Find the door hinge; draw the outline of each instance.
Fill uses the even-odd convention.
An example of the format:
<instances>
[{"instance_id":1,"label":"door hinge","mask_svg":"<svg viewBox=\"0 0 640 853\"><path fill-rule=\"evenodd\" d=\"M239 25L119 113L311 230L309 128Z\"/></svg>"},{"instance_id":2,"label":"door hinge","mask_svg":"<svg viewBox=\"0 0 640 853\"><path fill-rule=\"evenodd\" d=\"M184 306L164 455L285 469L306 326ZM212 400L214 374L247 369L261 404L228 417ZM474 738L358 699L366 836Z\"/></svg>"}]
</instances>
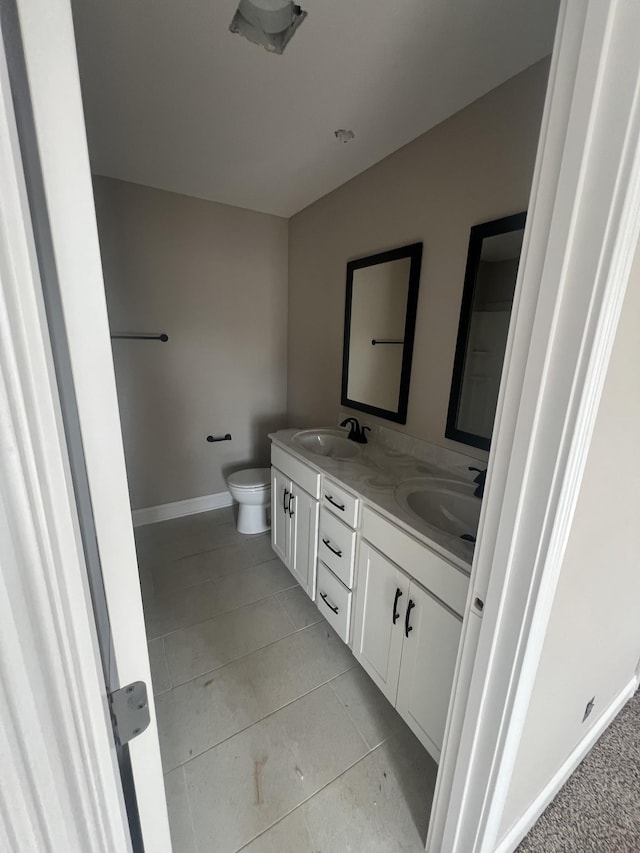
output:
<instances>
[{"instance_id":1,"label":"door hinge","mask_svg":"<svg viewBox=\"0 0 640 853\"><path fill-rule=\"evenodd\" d=\"M121 746L127 743L145 730L150 722L146 684L141 681L135 681L108 694L113 728L117 744Z\"/></svg>"}]
</instances>

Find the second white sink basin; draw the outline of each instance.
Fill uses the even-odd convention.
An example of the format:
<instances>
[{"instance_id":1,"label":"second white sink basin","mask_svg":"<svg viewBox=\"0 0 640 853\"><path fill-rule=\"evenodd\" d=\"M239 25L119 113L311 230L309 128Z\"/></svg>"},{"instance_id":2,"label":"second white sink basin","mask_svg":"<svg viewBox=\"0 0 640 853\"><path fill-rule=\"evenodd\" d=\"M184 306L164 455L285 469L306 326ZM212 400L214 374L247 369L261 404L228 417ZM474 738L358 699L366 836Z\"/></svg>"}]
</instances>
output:
<instances>
[{"instance_id":1,"label":"second white sink basin","mask_svg":"<svg viewBox=\"0 0 640 853\"><path fill-rule=\"evenodd\" d=\"M308 451L316 455L342 460L352 459L359 455L360 451L358 445L348 439L341 430L323 429L321 430L302 430L294 435L292 441Z\"/></svg>"},{"instance_id":2,"label":"second white sink basin","mask_svg":"<svg viewBox=\"0 0 640 853\"><path fill-rule=\"evenodd\" d=\"M433 479L410 480L397 488L395 494L399 504L430 525L454 536L475 541L480 514L481 500L472 494L475 488L472 484L460 483L453 481Z\"/></svg>"}]
</instances>

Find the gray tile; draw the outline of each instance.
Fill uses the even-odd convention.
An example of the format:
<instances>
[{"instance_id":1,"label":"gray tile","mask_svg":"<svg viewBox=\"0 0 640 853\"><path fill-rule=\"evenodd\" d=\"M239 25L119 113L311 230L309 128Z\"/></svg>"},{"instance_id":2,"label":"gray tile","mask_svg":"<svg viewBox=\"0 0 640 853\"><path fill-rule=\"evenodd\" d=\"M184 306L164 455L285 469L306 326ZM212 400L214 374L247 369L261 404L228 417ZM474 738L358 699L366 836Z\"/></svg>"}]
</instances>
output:
<instances>
[{"instance_id":1,"label":"gray tile","mask_svg":"<svg viewBox=\"0 0 640 853\"><path fill-rule=\"evenodd\" d=\"M176 684L189 680L252 652L293 632L293 625L275 597L270 597L258 602L168 635L164 640L171 683Z\"/></svg>"},{"instance_id":2,"label":"gray tile","mask_svg":"<svg viewBox=\"0 0 640 853\"><path fill-rule=\"evenodd\" d=\"M153 541L158 542L165 542L171 539L178 539L182 537L199 533L203 531L209 531L213 528L228 525L235 527L235 517L232 506L219 510L189 515L135 528L136 541L145 543Z\"/></svg>"},{"instance_id":3,"label":"gray tile","mask_svg":"<svg viewBox=\"0 0 640 853\"><path fill-rule=\"evenodd\" d=\"M171 687L164 647L163 639L156 639L149 642L148 647L150 661L151 675L154 694L158 694L167 690Z\"/></svg>"},{"instance_id":4,"label":"gray tile","mask_svg":"<svg viewBox=\"0 0 640 853\"><path fill-rule=\"evenodd\" d=\"M400 716L365 672L357 663L354 668L333 680L331 684L338 697L370 748L375 748L404 724Z\"/></svg>"},{"instance_id":5,"label":"gray tile","mask_svg":"<svg viewBox=\"0 0 640 853\"><path fill-rule=\"evenodd\" d=\"M180 853L196 853L196 848L183 768L179 768L164 777L171 836L173 850Z\"/></svg>"},{"instance_id":6,"label":"gray tile","mask_svg":"<svg viewBox=\"0 0 640 853\"><path fill-rule=\"evenodd\" d=\"M144 605L145 621L148 639L161 637L181 628L185 628L211 618L226 609L215 595L210 582L206 582L196 586L183 589L178 589L171 592L167 591L145 600Z\"/></svg>"},{"instance_id":7,"label":"gray tile","mask_svg":"<svg viewBox=\"0 0 640 853\"><path fill-rule=\"evenodd\" d=\"M417 740L404 734L382 745L320 793L303 807L304 818L316 848L326 853L354 853L365 850L369 853L386 853L390 850L408 853L423 853L427 830L437 768Z\"/></svg>"},{"instance_id":8,"label":"gray tile","mask_svg":"<svg viewBox=\"0 0 640 853\"><path fill-rule=\"evenodd\" d=\"M298 804L325 785L366 753L366 746L329 686L325 685L191 761L184 767L193 814L196 843L201 851L211 849L211 842L215 837L216 849L233 852L263 831Z\"/></svg>"},{"instance_id":9,"label":"gray tile","mask_svg":"<svg viewBox=\"0 0 640 853\"><path fill-rule=\"evenodd\" d=\"M243 540L243 546L249 554L254 564L258 564L273 559L275 555L271 543L271 532L250 536L245 536Z\"/></svg>"},{"instance_id":10,"label":"gray tile","mask_svg":"<svg viewBox=\"0 0 640 853\"><path fill-rule=\"evenodd\" d=\"M147 599L145 611L148 638L153 638L165 635L175 630L199 623L220 614L243 606L293 586L297 582L278 558L267 563L237 571L219 578L182 589L157 591L151 599Z\"/></svg>"},{"instance_id":11,"label":"gray tile","mask_svg":"<svg viewBox=\"0 0 640 853\"><path fill-rule=\"evenodd\" d=\"M240 544L236 543L221 545L219 549L210 550L180 558L171 562L155 566L152 571L155 589L157 593L170 592L177 589L186 588L197 584L252 565L251 558Z\"/></svg>"},{"instance_id":12,"label":"gray tile","mask_svg":"<svg viewBox=\"0 0 640 853\"><path fill-rule=\"evenodd\" d=\"M190 530L182 530L173 534L169 534L165 531L154 538L146 540L137 539L137 552L140 565L158 567L187 556L219 549L233 544L242 545L242 538L232 523Z\"/></svg>"},{"instance_id":13,"label":"gray tile","mask_svg":"<svg viewBox=\"0 0 640 853\"><path fill-rule=\"evenodd\" d=\"M336 853L397 853L423 853L435 783L437 767L409 730L405 729L364 758L245 848L244 853Z\"/></svg>"},{"instance_id":14,"label":"gray tile","mask_svg":"<svg viewBox=\"0 0 640 853\"><path fill-rule=\"evenodd\" d=\"M326 682L355 664L354 656L327 625L317 625L289 636L204 676L179 686L157 698L156 707L164 771L171 769L195 756Z\"/></svg>"},{"instance_id":15,"label":"gray tile","mask_svg":"<svg viewBox=\"0 0 640 853\"><path fill-rule=\"evenodd\" d=\"M278 598L292 621L296 628L303 628L317 623L322 620L322 616L316 605L299 585L295 585L297 586L278 594Z\"/></svg>"},{"instance_id":16,"label":"gray tile","mask_svg":"<svg viewBox=\"0 0 640 853\"><path fill-rule=\"evenodd\" d=\"M197 513L170 520L161 524L169 529L173 527L180 529L191 529L204 528L208 529L222 524L231 523L235 524L235 519L233 506L229 506L220 509Z\"/></svg>"},{"instance_id":17,"label":"gray tile","mask_svg":"<svg viewBox=\"0 0 640 853\"><path fill-rule=\"evenodd\" d=\"M212 582L212 587L215 591L215 595L225 605L225 609L232 609L249 603L284 590L294 587L297 582L278 557L269 561L265 562L251 568L228 575Z\"/></svg>"},{"instance_id":18,"label":"gray tile","mask_svg":"<svg viewBox=\"0 0 640 853\"><path fill-rule=\"evenodd\" d=\"M246 846L242 848L242 853L320 853L320 849L315 845L304 815L304 805L301 805ZM389 853L395 848L390 848L384 853ZM367 853L369 848L363 848ZM323 848L322 853L326 853Z\"/></svg>"}]
</instances>

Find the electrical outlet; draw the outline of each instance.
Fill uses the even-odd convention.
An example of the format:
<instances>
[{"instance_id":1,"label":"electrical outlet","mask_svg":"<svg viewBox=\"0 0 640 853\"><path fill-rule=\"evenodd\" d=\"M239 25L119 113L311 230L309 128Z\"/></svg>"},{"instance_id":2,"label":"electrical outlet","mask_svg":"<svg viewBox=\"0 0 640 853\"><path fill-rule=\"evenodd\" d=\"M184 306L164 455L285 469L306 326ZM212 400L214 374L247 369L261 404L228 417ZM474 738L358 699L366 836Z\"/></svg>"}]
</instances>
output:
<instances>
[{"instance_id":1,"label":"electrical outlet","mask_svg":"<svg viewBox=\"0 0 640 853\"><path fill-rule=\"evenodd\" d=\"M591 713L593 709L595 702L595 695L586 705L582 721L584 723Z\"/></svg>"}]
</instances>

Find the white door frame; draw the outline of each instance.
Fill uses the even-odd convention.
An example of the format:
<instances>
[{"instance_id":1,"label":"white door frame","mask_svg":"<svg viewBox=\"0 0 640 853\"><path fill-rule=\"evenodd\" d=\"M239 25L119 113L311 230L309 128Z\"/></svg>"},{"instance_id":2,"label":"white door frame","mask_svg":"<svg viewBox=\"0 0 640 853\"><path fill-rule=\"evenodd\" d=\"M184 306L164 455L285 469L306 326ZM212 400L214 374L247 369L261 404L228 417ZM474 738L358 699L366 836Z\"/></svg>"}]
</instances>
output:
<instances>
[{"instance_id":1,"label":"white door frame","mask_svg":"<svg viewBox=\"0 0 640 853\"><path fill-rule=\"evenodd\" d=\"M169 853L171 846L148 655L124 459L92 189L70 5L68 0L16 0L45 201L72 375L97 542L111 627L113 652L120 685L142 679L148 687L151 722L148 729L128 744L144 846L151 853ZM49 353L49 335L42 311L42 292L36 265L31 267L32 279L21 284L41 310L38 316L29 319L33 328L13 357L26 368L41 349ZM104 774L113 773L113 760L104 751L94 753L94 745L88 741L73 760L92 766L95 761ZM13 161L3 160L3 179L24 180L19 147L12 149ZM21 209L7 210L33 242L30 212L24 202ZM6 85L0 94L7 122L15 124L10 91ZM61 491L59 501L69 515L65 524L77 523L77 509ZM30 489L36 489L48 471L38 466L31 471ZM67 451L59 416L55 435L59 454ZM52 845L52 849L103 850L99 845L86 843L79 846ZM50 360L48 361L49 394L58 397ZM95 624L89 601L84 601L82 618ZM20 332L20 316L15 314L9 318L10 328ZM120 843L106 847L111 851L128 849ZM104 682L94 698L104 700ZM117 826L116 815L112 808L109 819ZM109 786L118 788L119 780L110 779ZM70 633L75 628L69 623L64 629ZM43 616L36 607L33 618Z\"/></svg>"},{"instance_id":2,"label":"white door frame","mask_svg":"<svg viewBox=\"0 0 640 853\"><path fill-rule=\"evenodd\" d=\"M470 610L465 626L428 844L433 853L476 853L493 850L607 366L640 222L637 31L640 6L635 0L563 0L528 220L469 601L485 600L484 616ZM17 180L22 170L13 134L10 152L0 133L0 240L10 262L2 265L1 335L0 514L2 644L0 665L7 695L0 716L14 739L0 742L19 783L1 789L15 815L13 832L32 832L19 838L50 839L53 849L93 851L128 849L122 842L124 817L105 711L105 702L67 464L25 200ZM130 599L129 613L114 606L113 647L122 681L142 678L150 683L73 35L68 0L17 0L86 460L108 603ZM130 745L146 849L158 853L170 849L153 706L152 727ZM3 122L12 114L8 91L4 83L0 93ZM66 763L56 762L63 742ZM16 660L29 676L20 680ZM86 833L75 847L73 833ZM42 673L42 686L30 676ZM69 701L83 695L85 705ZM46 814L34 806L46 802Z\"/></svg>"},{"instance_id":3,"label":"white door frame","mask_svg":"<svg viewBox=\"0 0 640 853\"><path fill-rule=\"evenodd\" d=\"M489 853L497 848L499 827L547 627L640 228L640 4L635 0L563 0L561 5L500 396L469 597L469 611L459 655L455 697L450 709L445 754L440 770L427 848L434 853ZM513 850L545 805L539 801L537 812L525 815L501 851ZM478 596L485 604L481 622L473 603Z\"/></svg>"}]
</instances>

